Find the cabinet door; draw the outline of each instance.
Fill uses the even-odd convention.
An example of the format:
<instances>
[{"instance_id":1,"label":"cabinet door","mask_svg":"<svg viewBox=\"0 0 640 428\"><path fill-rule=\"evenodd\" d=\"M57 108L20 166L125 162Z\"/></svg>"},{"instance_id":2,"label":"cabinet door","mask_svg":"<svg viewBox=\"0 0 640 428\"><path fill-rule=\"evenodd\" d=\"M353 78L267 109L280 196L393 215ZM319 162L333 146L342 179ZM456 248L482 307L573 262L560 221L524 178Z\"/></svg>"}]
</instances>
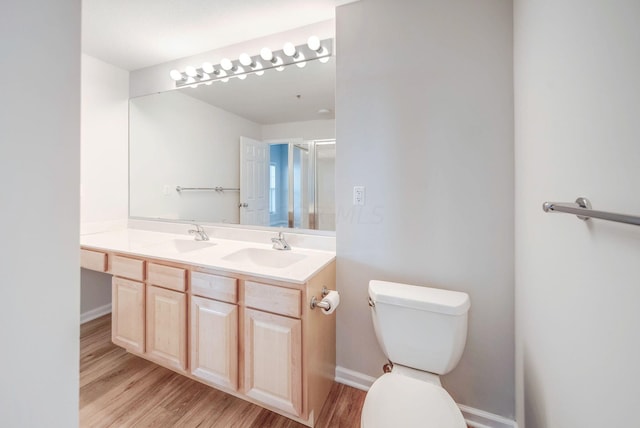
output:
<instances>
[{"instance_id":1,"label":"cabinet door","mask_svg":"<svg viewBox=\"0 0 640 428\"><path fill-rule=\"evenodd\" d=\"M112 278L112 342L132 352L140 353L144 353L145 325L145 313L144 284L139 282L129 280L117 277Z\"/></svg>"},{"instance_id":2,"label":"cabinet door","mask_svg":"<svg viewBox=\"0 0 640 428\"><path fill-rule=\"evenodd\" d=\"M235 305L192 296L190 318L191 316L191 353L190 366L192 374L210 383L232 389L237 391L238 379L238 307Z\"/></svg>"},{"instance_id":3,"label":"cabinet door","mask_svg":"<svg viewBox=\"0 0 640 428\"><path fill-rule=\"evenodd\" d=\"M301 320L249 309L245 309L244 314L244 335L245 345L244 386L246 395L266 404L300 417L302 411Z\"/></svg>"},{"instance_id":4,"label":"cabinet door","mask_svg":"<svg viewBox=\"0 0 640 428\"><path fill-rule=\"evenodd\" d=\"M146 352L150 358L181 370L186 370L187 352L186 344L187 340L186 333L187 328L186 321L186 297L184 293L152 286L147 286L147 306L146 321L147 335Z\"/></svg>"}]
</instances>

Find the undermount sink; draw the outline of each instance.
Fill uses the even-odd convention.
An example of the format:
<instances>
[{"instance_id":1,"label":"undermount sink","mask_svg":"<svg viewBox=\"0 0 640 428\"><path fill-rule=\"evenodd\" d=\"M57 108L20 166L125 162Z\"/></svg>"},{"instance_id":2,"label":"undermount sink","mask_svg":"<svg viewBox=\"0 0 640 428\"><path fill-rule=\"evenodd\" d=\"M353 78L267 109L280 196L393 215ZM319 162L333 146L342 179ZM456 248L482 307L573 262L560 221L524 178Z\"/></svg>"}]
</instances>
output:
<instances>
[{"instance_id":1,"label":"undermount sink","mask_svg":"<svg viewBox=\"0 0 640 428\"><path fill-rule=\"evenodd\" d=\"M215 243L208 241L197 241L193 239L183 239L177 238L166 242L165 245L171 249L180 253L190 252L193 251L211 247L216 245Z\"/></svg>"},{"instance_id":2,"label":"undermount sink","mask_svg":"<svg viewBox=\"0 0 640 428\"><path fill-rule=\"evenodd\" d=\"M221 258L224 260L239 263L248 263L264 267L275 268L284 268L289 266L306 258L306 255L285 251L269 249L251 248L244 248Z\"/></svg>"}]
</instances>

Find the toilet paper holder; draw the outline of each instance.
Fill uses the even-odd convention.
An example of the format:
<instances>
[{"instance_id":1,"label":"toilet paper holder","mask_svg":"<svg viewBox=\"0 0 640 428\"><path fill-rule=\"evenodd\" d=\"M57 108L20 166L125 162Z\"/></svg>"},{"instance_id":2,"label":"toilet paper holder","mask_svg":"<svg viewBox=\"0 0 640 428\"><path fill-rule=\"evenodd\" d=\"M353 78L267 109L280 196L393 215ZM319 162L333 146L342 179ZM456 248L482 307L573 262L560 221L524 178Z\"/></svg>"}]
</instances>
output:
<instances>
[{"instance_id":1,"label":"toilet paper holder","mask_svg":"<svg viewBox=\"0 0 640 428\"><path fill-rule=\"evenodd\" d=\"M324 285L322 289L321 296L320 300L319 302L316 296L312 296L310 303L310 307L311 309L315 309L317 307L327 310L328 310L332 307L331 306L329 302L323 301L321 299L325 297L329 294L329 291Z\"/></svg>"}]
</instances>

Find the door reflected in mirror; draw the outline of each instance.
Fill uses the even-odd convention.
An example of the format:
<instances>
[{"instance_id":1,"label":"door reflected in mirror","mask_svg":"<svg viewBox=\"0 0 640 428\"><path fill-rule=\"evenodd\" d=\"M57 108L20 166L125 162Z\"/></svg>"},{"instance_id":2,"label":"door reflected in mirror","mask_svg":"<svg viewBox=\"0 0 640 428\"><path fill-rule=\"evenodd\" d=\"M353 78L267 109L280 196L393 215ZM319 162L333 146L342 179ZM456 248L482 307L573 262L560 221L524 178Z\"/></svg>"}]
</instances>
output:
<instances>
[{"instance_id":1,"label":"door reflected in mirror","mask_svg":"<svg viewBox=\"0 0 640 428\"><path fill-rule=\"evenodd\" d=\"M130 217L138 218L223 223L335 231L334 173L336 152L334 106L335 65L333 57L329 62L309 61L306 67L287 67L281 72L271 70L262 76L250 75L245 80L231 79L228 83L219 82L130 99Z\"/></svg>"},{"instance_id":2,"label":"door reflected in mirror","mask_svg":"<svg viewBox=\"0 0 640 428\"><path fill-rule=\"evenodd\" d=\"M335 230L334 176L335 172L335 140L301 141L291 140L287 141L261 142L241 137L241 173L240 198L241 204L240 223L266 226L324 230Z\"/></svg>"}]
</instances>

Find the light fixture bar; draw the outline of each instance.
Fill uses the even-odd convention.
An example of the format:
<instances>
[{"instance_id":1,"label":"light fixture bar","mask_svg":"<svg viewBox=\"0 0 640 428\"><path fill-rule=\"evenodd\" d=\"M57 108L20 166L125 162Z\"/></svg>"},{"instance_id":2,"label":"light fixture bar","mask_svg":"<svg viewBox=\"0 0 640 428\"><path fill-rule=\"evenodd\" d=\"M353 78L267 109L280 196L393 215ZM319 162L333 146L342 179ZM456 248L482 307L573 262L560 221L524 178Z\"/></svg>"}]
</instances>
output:
<instances>
[{"instance_id":1,"label":"light fixture bar","mask_svg":"<svg viewBox=\"0 0 640 428\"><path fill-rule=\"evenodd\" d=\"M263 49L271 54L268 59L263 55L259 54L252 56L243 53L238 60L222 59L219 64L203 63L201 67L187 66L184 71L172 69L169 76L175 81L176 88L181 88L186 86L195 87L201 84L210 84L219 80L226 81L235 77L243 79L252 74L261 75L267 70L275 69L279 71L286 66L295 64L299 67L303 67L309 61L319 60L326 63L332 55L333 39L329 38L321 41L313 35L306 44L295 46L289 43L281 50L272 51L267 48ZM294 56L289 56L292 46L295 51Z\"/></svg>"}]
</instances>

